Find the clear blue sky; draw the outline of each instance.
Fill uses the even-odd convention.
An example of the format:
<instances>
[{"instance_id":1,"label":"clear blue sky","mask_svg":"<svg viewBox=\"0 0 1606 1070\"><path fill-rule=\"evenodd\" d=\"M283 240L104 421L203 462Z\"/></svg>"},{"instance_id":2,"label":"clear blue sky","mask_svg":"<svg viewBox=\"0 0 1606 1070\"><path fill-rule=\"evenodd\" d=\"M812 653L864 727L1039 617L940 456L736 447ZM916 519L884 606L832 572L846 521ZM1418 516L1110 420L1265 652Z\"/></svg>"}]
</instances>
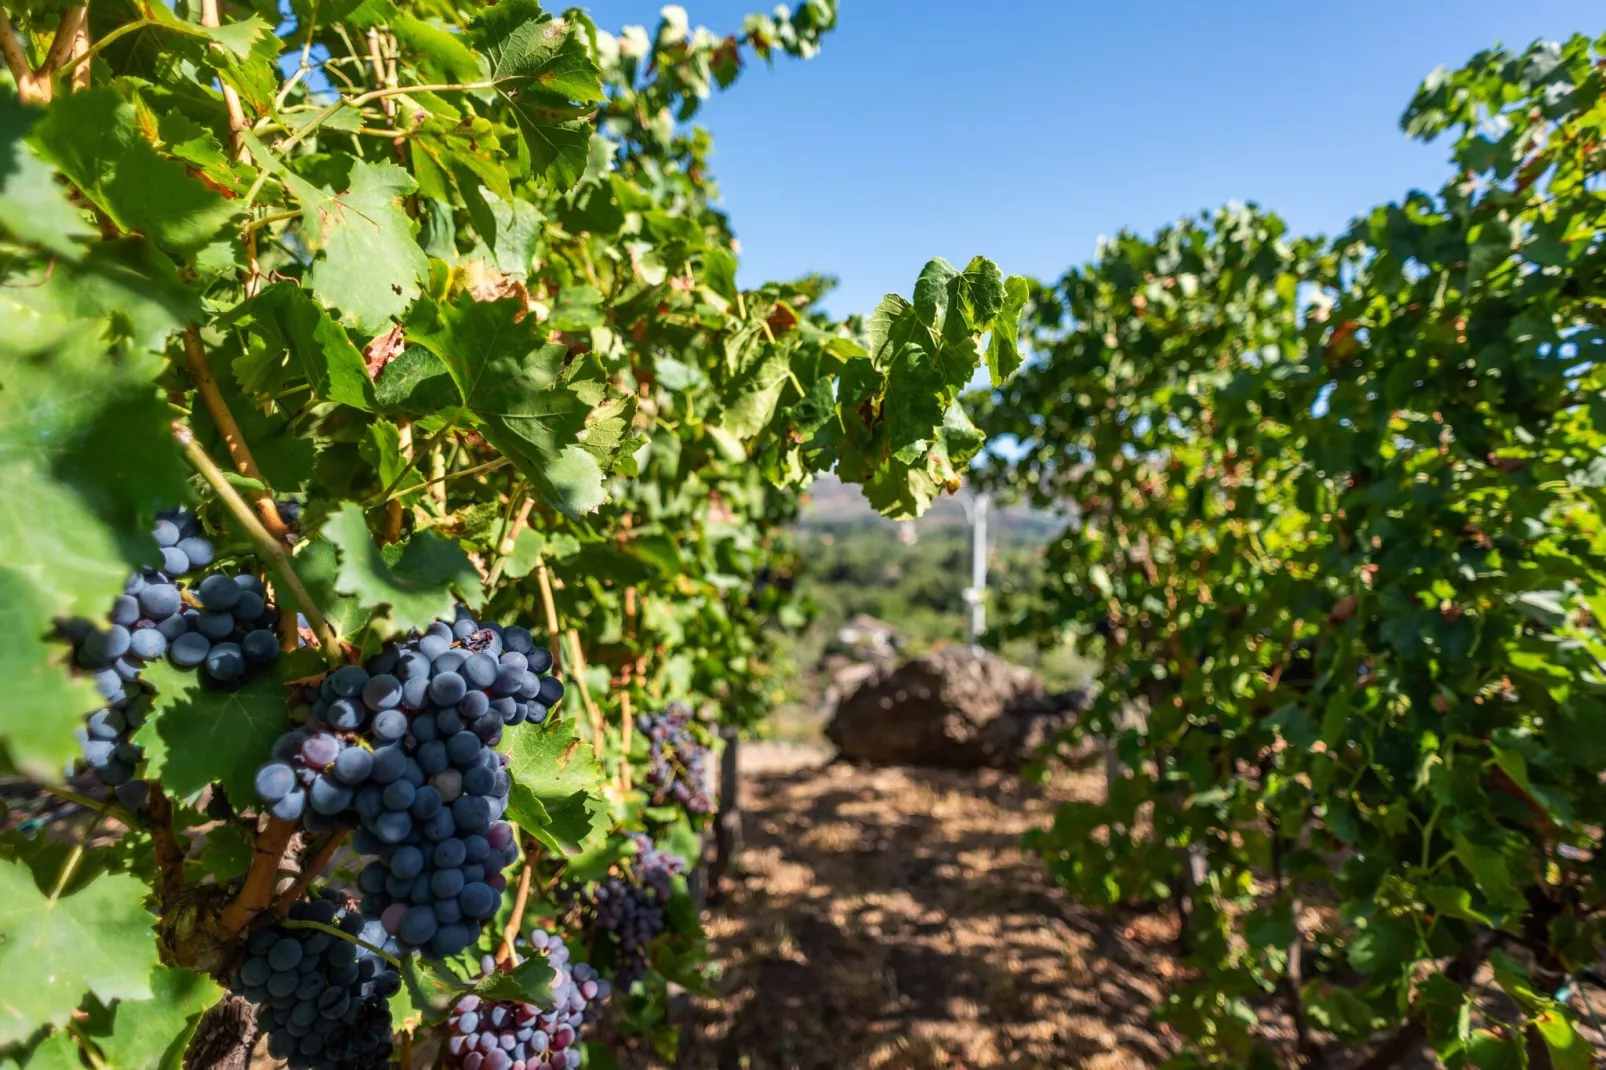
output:
<instances>
[{"instance_id":1,"label":"clear blue sky","mask_svg":"<svg viewBox=\"0 0 1606 1070\"><path fill-rule=\"evenodd\" d=\"M814 60L755 64L734 88L709 100L698 120L716 136L714 170L743 247L744 285L820 270L842 280L826 305L835 314L869 310L885 291L908 293L923 262L937 254L959 263L980 252L1010 271L1052 277L1093 255L1098 237L1126 227L1149 232L1171 219L1232 200L1253 200L1284 215L1298 231L1332 233L1361 211L1417 187L1436 188L1447 175L1445 148L1407 142L1397 119L1422 76L1437 65L1453 66L1498 40L1518 49L1535 38L1606 32L1606 7L1583 0L1338 0L1328 3L1221 0L1111 3L1106 0L841 0L840 22ZM692 23L725 33L763 0L686 0ZM590 11L602 27L657 23L658 2L593 0Z\"/></svg>"}]
</instances>

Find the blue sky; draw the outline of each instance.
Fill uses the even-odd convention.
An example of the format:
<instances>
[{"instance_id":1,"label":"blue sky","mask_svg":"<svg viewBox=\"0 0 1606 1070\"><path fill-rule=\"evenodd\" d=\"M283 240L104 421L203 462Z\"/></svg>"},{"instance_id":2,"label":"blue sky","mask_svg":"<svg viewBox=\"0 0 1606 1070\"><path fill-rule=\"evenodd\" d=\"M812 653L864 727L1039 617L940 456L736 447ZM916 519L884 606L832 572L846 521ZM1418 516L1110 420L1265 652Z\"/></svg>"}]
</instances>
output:
<instances>
[{"instance_id":1,"label":"blue sky","mask_svg":"<svg viewBox=\"0 0 1606 1070\"><path fill-rule=\"evenodd\" d=\"M841 0L841 21L814 60L755 64L732 90L712 97L697 120L716 136L715 172L743 247L743 284L819 271L839 276L842 285L825 303L836 314L868 311L885 291L908 293L923 262L937 254L959 263L980 252L1007 271L1051 277L1093 255L1098 237L1128 227L1147 232L1177 217L1232 200L1253 200L1284 215L1297 231L1332 233L1361 211L1416 187L1436 188L1448 174L1444 147L1409 143L1396 122L1421 77L1437 65L1453 66L1497 40L1519 49L1534 38L1606 31L1602 7L1582 0L1356 0L1300 4L1254 0L1108 3L1089 0ZM723 33L760 0L688 0L691 21ZM603 27L656 23L659 3L594 0L590 11Z\"/></svg>"}]
</instances>

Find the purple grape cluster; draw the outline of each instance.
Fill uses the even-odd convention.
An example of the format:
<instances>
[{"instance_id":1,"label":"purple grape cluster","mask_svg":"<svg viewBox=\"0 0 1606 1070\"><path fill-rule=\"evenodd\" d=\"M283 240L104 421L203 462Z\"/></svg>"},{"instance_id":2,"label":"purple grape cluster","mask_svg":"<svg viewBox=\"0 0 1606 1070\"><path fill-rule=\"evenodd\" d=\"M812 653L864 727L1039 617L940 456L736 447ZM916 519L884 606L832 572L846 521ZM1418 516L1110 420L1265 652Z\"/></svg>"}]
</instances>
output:
<instances>
[{"instance_id":1,"label":"purple grape cluster","mask_svg":"<svg viewBox=\"0 0 1606 1070\"><path fill-rule=\"evenodd\" d=\"M672 801L694 816L713 813L715 806L706 789L709 783L709 748L693 729L692 709L684 703L673 703L661 713L641 716L637 726L648 743L648 762L645 780L653 802L660 805Z\"/></svg>"},{"instance_id":2,"label":"purple grape cluster","mask_svg":"<svg viewBox=\"0 0 1606 1070\"><path fill-rule=\"evenodd\" d=\"M506 727L543 721L564 692L560 682L544 674L552 665L551 653L536 646L527 628L481 624L460 608L453 622L436 621L424 635L388 646L365 665L336 669L305 697L312 703L306 725L283 735L255 779L256 794L276 818L301 822L311 832L359 826L352 845L361 855L377 857L362 870L363 914L380 920L404 951L421 950L440 958L457 954L473 943L496 911L507 882L500 872L519 857L511 826L501 820L510 788L506 756L495 750Z\"/></svg>"},{"instance_id":3,"label":"purple grape cluster","mask_svg":"<svg viewBox=\"0 0 1606 1070\"><path fill-rule=\"evenodd\" d=\"M186 510L174 509L160 512L153 534L162 552L162 567L148 567L132 575L114 603L104 628L82 621L66 622L62 629L75 645L75 663L91 673L106 707L90 715L80 737L83 757L101 782L113 787L129 781L144 754L130 739L144 720L139 678L146 663L165 656L182 669L205 667L207 681L219 688L237 687L252 666L268 664L277 658L276 611L267 602L264 586L254 575L207 574L190 583L181 578L212 563L216 551L202 533L198 519Z\"/></svg>"},{"instance_id":4,"label":"purple grape cluster","mask_svg":"<svg viewBox=\"0 0 1606 1070\"><path fill-rule=\"evenodd\" d=\"M229 979L230 990L259 1005L258 1022L267 1033L269 1054L288 1062L292 1070L368 1070L388 1066L392 1047L389 1000L401 987L400 975L376 951L317 929L274 925L255 931L247 942L247 957ZM326 890L318 900L297 902L290 911L290 920L319 922L388 952L394 950L381 929L343 906L335 893Z\"/></svg>"},{"instance_id":5,"label":"purple grape cluster","mask_svg":"<svg viewBox=\"0 0 1606 1070\"><path fill-rule=\"evenodd\" d=\"M536 928L527 945L545 956L554 973L551 1004L543 1006L519 1001L486 1000L469 993L457 1002L446 1024L447 1040L444 1064L454 1070L575 1070L583 1062L578 1044L583 1025L596 1018L600 1004L610 996L610 985L585 963L571 963L569 948L558 935ZM486 974L496 967L489 957L481 963Z\"/></svg>"},{"instance_id":6,"label":"purple grape cluster","mask_svg":"<svg viewBox=\"0 0 1606 1070\"><path fill-rule=\"evenodd\" d=\"M626 875L612 875L598 882L588 895L571 890L570 898L580 903L582 925L594 934L610 937L617 949L617 963L614 975L615 983L624 990L646 975L650 942L668 927L667 906L672 894L673 879L684 872L684 864L680 858L657 848L647 836L636 833L633 838L637 851Z\"/></svg>"}]
</instances>

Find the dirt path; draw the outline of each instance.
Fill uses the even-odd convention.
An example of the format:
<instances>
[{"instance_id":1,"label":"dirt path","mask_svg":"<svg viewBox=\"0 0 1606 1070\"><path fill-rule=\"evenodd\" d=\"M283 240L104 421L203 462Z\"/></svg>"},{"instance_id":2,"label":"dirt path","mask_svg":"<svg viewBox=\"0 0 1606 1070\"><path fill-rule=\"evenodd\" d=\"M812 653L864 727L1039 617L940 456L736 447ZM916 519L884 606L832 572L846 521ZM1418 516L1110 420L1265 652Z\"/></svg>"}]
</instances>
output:
<instances>
[{"instance_id":1,"label":"dirt path","mask_svg":"<svg viewBox=\"0 0 1606 1070\"><path fill-rule=\"evenodd\" d=\"M1166 948L1171 926L1145 917L1122 928L1066 901L1038 863L1018 849L1022 832L1047 824L1056 801L1099 787L1078 781L1038 790L1001 773L824 766L826 751L755 745L744 748L745 870L707 919L714 958L725 970L713 985L721 999L695 1001L679 1066L704 1070L902 1070L993 1067L1114 1068L1150 1066L1168 1054L1169 1043L1148 1016L1172 967Z\"/></svg>"}]
</instances>

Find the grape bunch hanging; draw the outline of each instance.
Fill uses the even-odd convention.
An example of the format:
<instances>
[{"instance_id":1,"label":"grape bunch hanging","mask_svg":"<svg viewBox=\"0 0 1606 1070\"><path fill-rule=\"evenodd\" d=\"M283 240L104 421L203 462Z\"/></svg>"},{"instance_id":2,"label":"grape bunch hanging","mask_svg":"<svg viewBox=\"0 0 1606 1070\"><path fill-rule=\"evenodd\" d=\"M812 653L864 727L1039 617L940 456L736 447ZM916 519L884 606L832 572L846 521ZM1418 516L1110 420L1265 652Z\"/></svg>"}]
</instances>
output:
<instances>
[{"instance_id":1,"label":"grape bunch hanging","mask_svg":"<svg viewBox=\"0 0 1606 1070\"><path fill-rule=\"evenodd\" d=\"M269 604L263 583L253 575L216 572L185 579L213 564L216 554L195 516L184 509L162 510L152 533L161 552L161 567L149 566L131 575L102 628L85 621L66 622L62 629L75 646L75 664L91 673L105 707L91 714L81 735L82 757L102 783L114 787L131 779L144 754L131 738L143 722L149 702L140 680L145 665L164 656L181 669L204 669L203 680L217 689L237 687L251 669L273 662L279 653L275 609Z\"/></svg>"},{"instance_id":2,"label":"grape bunch hanging","mask_svg":"<svg viewBox=\"0 0 1606 1070\"><path fill-rule=\"evenodd\" d=\"M537 928L529 937L528 945L546 958L553 971L550 1004L540 1005L519 1001L487 1000L471 993L459 998L445 1026L447 1037L444 1063L453 1070L576 1070L582 1063L578 1042L584 1025L598 1015L601 1003L610 996L610 985L586 963L571 963L570 950L560 936ZM481 965L487 975L496 965L488 956Z\"/></svg>"},{"instance_id":3,"label":"grape bunch hanging","mask_svg":"<svg viewBox=\"0 0 1606 1070\"><path fill-rule=\"evenodd\" d=\"M691 708L683 703L672 703L662 713L645 715L638 720L638 728L648 743L648 760L645 782L655 805L673 801L693 816L711 814L716 809L709 793L709 748L695 732Z\"/></svg>"},{"instance_id":4,"label":"grape bunch hanging","mask_svg":"<svg viewBox=\"0 0 1606 1070\"><path fill-rule=\"evenodd\" d=\"M525 628L481 623L460 607L452 622L436 621L424 635L389 644L363 666L344 666L304 693L308 706L306 724L282 736L254 781L258 796L276 818L299 822L312 833L356 826L353 848L372 859L359 875L363 915L379 920L401 949L447 958L472 945L496 911L507 882L501 871L518 859L513 827L503 820L510 788L506 756L495 749L507 727L542 722L563 693L562 683L546 674L553 660Z\"/></svg>"},{"instance_id":5,"label":"grape bunch hanging","mask_svg":"<svg viewBox=\"0 0 1606 1070\"><path fill-rule=\"evenodd\" d=\"M368 1070L389 1065L392 1029L388 998L400 990L401 980L396 970L373 948L395 951L382 928L343 906L335 892L326 890L318 900L297 902L289 912L290 922L310 922L332 927L370 947L316 928L276 924L257 930L247 939L246 957L230 978L230 989L259 1006L257 1020L267 1034L269 1053L295 1070Z\"/></svg>"},{"instance_id":6,"label":"grape bunch hanging","mask_svg":"<svg viewBox=\"0 0 1606 1070\"><path fill-rule=\"evenodd\" d=\"M670 925L667 909L673 890L673 880L685 872L681 858L657 848L647 836L637 833L632 838L637 851L623 874L613 874L599 881L588 893L578 889L567 889L568 898L579 905L582 926L594 935L610 942L616 950L614 981L623 991L646 976L650 943Z\"/></svg>"}]
</instances>

